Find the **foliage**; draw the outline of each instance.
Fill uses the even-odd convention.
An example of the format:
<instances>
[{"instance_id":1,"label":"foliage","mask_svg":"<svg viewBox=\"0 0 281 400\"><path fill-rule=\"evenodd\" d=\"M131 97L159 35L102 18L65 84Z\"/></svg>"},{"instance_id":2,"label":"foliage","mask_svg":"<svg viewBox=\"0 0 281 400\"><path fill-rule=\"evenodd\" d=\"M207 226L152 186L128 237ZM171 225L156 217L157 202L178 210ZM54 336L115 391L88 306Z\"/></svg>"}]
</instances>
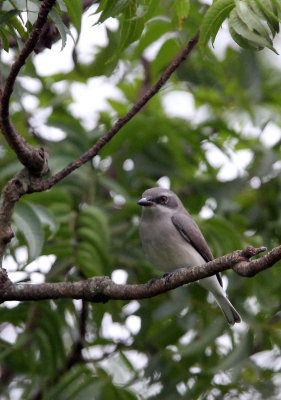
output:
<instances>
[{"instance_id":1,"label":"foliage","mask_svg":"<svg viewBox=\"0 0 281 400\"><path fill-rule=\"evenodd\" d=\"M211 36L213 43L223 21L229 16L229 30L232 37L239 46L249 49L260 49L267 47L276 52L272 44L272 39L279 31L279 25L281 9L281 4L279 1L269 0L263 2L259 0L217 0L209 9L203 19L201 30L201 43L206 43Z\"/></svg>"},{"instance_id":2,"label":"foliage","mask_svg":"<svg viewBox=\"0 0 281 400\"><path fill-rule=\"evenodd\" d=\"M74 50L72 71L43 77L37 74L35 66L36 55L29 59L16 85L12 105L12 118L19 132L32 144L46 147L50 155L51 172L56 172L91 147L158 77L182 46L201 28L201 45L180 68L161 92L117 134L96 158L46 192L23 196L14 213L15 236L6 258L7 269L15 264L26 280L32 280L36 272L47 281L71 281L95 275L108 275L119 269L127 271L129 283L142 283L160 274L145 260L138 234L139 206L135 203L143 191L165 176L170 179L172 189L177 192L202 229L215 256L222 255L249 244L273 247L280 243L280 138L270 145L271 127L280 125L281 83L280 71L270 63L268 53L228 46L222 59L206 43L211 38L213 42L224 19L229 16L229 31L236 42L244 48L273 48L272 41L279 28L280 1L232 1L218 0L209 8L197 1L179 0L175 6L173 1L146 0L102 0L91 11L99 14L97 24L104 24L111 16L118 20L118 29L114 31L107 27L107 43L93 52L91 61L82 63ZM0 316L2 325L1 348L1 398L44 399L135 399L154 398L227 399L236 398L276 399L280 391L280 280L277 266L249 280L243 279L232 273L227 274L228 295L246 322L233 329L227 327L219 309L198 285L191 285L152 299L127 304L120 302L82 306L79 301L64 300L2 305ZM74 118L71 109L73 102L71 86L78 82L86 85L93 78L110 75L121 93L120 100L109 98L107 108L99 112L98 119L93 129L88 129L82 118ZM11 34L20 47L31 30L40 1L1 1L0 33L4 50L9 50ZM66 11L76 31L76 45L80 34L82 10L79 0L58 1L50 17L57 27L64 47L70 31L63 16ZM166 104L168 96L190 93L195 105L192 118L173 116ZM20 168L15 155L1 138L0 178L1 188ZM47 139L33 126L38 110L50 113L46 125L64 131L65 138L58 141ZM149 60L148 67L141 59L155 42L159 44L155 57ZM53 256L51 269L47 272L39 264L38 255ZM39 99L34 120L26 109L26 99ZM3 79L7 76L11 63L2 61ZM38 82L36 91L26 85L23 78ZM237 158L247 155L247 162L239 167ZM140 321L141 329L133 329L130 321ZM80 345L83 349L79 359L74 351ZM225 173L226 164L231 167L231 175ZM86 322L82 311L87 307ZM16 58L18 49L10 50ZM57 89L62 83L65 90Z\"/></svg>"}]
</instances>

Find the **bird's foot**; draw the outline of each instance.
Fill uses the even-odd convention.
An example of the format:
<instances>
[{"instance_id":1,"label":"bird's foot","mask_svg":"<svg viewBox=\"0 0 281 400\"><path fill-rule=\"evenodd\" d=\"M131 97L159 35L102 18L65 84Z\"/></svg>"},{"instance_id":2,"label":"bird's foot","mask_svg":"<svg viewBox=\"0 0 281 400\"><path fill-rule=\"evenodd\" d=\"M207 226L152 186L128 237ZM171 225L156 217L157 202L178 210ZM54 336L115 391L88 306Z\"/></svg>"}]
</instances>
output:
<instances>
[{"instance_id":1,"label":"bird's foot","mask_svg":"<svg viewBox=\"0 0 281 400\"><path fill-rule=\"evenodd\" d=\"M152 278L154 279L150 279L147 283L147 286L150 287L160 279L161 278Z\"/></svg>"},{"instance_id":2,"label":"bird's foot","mask_svg":"<svg viewBox=\"0 0 281 400\"><path fill-rule=\"evenodd\" d=\"M168 272L167 272L161 277L164 278L165 278L165 283L169 283L171 277L176 273L181 270L182 270L182 268L178 268L172 271Z\"/></svg>"},{"instance_id":3,"label":"bird's foot","mask_svg":"<svg viewBox=\"0 0 281 400\"><path fill-rule=\"evenodd\" d=\"M150 287L154 284L161 279L165 278L165 283L169 283L171 277L175 274L185 268L178 268L176 269L172 270L174 271L166 272L162 277L158 278L154 278L150 280L147 282L147 286Z\"/></svg>"}]
</instances>

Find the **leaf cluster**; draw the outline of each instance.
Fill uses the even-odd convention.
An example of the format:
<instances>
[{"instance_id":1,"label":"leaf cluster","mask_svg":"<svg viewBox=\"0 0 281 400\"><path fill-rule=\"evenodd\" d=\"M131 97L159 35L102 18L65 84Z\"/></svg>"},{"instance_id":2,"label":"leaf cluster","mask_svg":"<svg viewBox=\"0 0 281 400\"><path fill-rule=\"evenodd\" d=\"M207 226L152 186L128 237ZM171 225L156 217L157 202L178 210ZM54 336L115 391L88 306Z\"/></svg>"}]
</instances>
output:
<instances>
[{"instance_id":1,"label":"leaf cluster","mask_svg":"<svg viewBox=\"0 0 281 400\"><path fill-rule=\"evenodd\" d=\"M201 43L205 45L211 37L213 43L224 20L229 17L228 25L230 34L234 40L240 47L248 49L260 50L266 47L275 52L272 41L275 36L279 31L280 16L281 10L281 3L277 0L269 0L265 1L255 0L217 0L208 10L203 19L201 27Z\"/></svg>"}]
</instances>

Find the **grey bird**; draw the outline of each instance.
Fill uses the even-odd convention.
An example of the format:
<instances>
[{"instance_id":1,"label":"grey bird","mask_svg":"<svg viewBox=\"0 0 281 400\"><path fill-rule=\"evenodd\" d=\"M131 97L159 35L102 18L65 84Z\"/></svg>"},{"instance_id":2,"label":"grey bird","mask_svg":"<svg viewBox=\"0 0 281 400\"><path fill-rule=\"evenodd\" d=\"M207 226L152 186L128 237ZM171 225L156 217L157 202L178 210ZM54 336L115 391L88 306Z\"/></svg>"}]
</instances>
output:
<instances>
[{"instance_id":1,"label":"grey bird","mask_svg":"<svg viewBox=\"0 0 281 400\"><path fill-rule=\"evenodd\" d=\"M170 190L157 187L146 190L138 202L142 207L142 214L139 227L141 240L145 253L153 264L157 267L165 271L170 271L178 268L201 265L213 259L212 253L208 246L206 241L198 226L184 207L182 203L176 194ZM230 325L241 322L241 317L229 301L225 292L222 286L222 280L220 274L201 279L198 283L212 293Z\"/></svg>"}]
</instances>

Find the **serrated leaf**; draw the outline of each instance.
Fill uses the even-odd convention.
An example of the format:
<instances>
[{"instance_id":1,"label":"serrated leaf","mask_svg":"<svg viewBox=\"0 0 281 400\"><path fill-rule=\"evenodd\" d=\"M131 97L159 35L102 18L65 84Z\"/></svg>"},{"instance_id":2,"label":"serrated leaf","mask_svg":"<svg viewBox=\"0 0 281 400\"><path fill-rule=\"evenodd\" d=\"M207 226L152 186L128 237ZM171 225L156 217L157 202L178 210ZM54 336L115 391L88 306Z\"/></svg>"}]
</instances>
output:
<instances>
[{"instance_id":1,"label":"serrated leaf","mask_svg":"<svg viewBox=\"0 0 281 400\"><path fill-rule=\"evenodd\" d=\"M14 213L13 218L18 229L23 235L27 243L29 251L29 260L37 258L41 253L42 248L44 239L44 235L42 227L40 220L37 215L29 204L21 202L16 205Z\"/></svg>"},{"instance_id":2,"label":"serrated leaf","mask_svg":"<svg viewBox=\"0 0 281 400\"><path fill-rule=\"evenodd\" d=\"M229 18L229 23L232 27L235 32L243 38L250 41L250 44L252 44L256 45L256 49L260 49L264 47L267 47L273 51L277 54L278 54L276 50L274 48L270 39L269 40L255 33L250 31L247 26L239 17L236 9L235 9L231 11Z\"/></svg>"},{"instance_id":3,"label":"serrated leaf","mask_svg":"<svg viewBox=\"0 0 281 400\"><path fill-rule=\"evenodd\" d=\"M176 7L177 14L179 21L179 29L182 29L183 24L186 18L188 17L190 9L190 1L188 0L177 0L175 5Z\"/></svg>"},{"instance_id":4,"label":"serrated leaf","mask_svg":"<svg viewBox=\"0 0 281 400\"><path fill-rule=\"evenodd\" d=\"M234 8L235 4L234 0L217 0L208 10L203 19L200 30L200 35L199 44L206 45L211 36L212 38L212 42L214 42L215 38L220 27L222 23L228 16L231 10Z\"/></svg>"},{"instance_id":5,"label":"serrated leaf","mask_svg":"<svg viewBox=\"0 0 281 400\"><path fill-rule=\"evenodd\" d=\"M68 15L78 34L78 38L81 30L82 8L81 1L79 0L64 0L64 2L67 8Z\"/></svg>"}]
</instances>

